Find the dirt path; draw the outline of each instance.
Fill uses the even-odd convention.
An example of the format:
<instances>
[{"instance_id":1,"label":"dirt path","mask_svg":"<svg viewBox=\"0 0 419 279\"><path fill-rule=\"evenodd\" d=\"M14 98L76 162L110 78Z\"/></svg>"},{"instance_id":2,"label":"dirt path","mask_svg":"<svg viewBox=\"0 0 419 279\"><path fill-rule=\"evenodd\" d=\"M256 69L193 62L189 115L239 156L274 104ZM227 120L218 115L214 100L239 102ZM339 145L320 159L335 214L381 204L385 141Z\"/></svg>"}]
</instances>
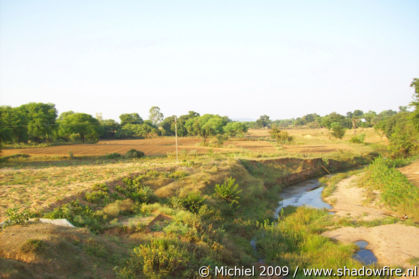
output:
<instances>
[{"instance_id":1,"label":"dirt path","mask_svg":"<svg viewBox=\"0 0 419 279\"><path fill-rule=\"evenodd\" d=\"M345 227L326 232L322 235L347 243L352 243L359 240L365 240L370 244L366 247L373 251L380 265L400 266L408 268L413 266L412 261L413 258L419 259L419 227L408 226L401 224L390 224L371 227ZM327 202L332 203L333 209L337 216L349 216L355 219L368 221L383 218L390 213L374 204L365 204L366 191L356 185L357 180L360 176L356 175L343 180L337 184L336 190L331 196L326 199Z\"/></svg>"},{"instance_id":2,"label":"dirt path","mask_svg":"<svg viewBox=\"0 0 419 279\"><path fill-rule=\"evenodd\" d=\"M419 160L416 161L412 163L407 166L400 168L399 171L403 173L414 186L415 184L418 188L419 186Z\"/></svg>"},{"instance_id":3,"label":"dirt path","mask_svg":"<svg viewBox=\"0 0 419 279\"><path fill-rule=\"evenodd\" d=\"M352 227L345 227L326 232L322 235L347 243L354 242L358 240L364 240L369 243L367 249L372 250L377 258L379 264L384 265L400 266L408 268L414 266L408 261L413 258L419 258L419 228L400 224L390 224L373 227L360 227L356 228Z\"/></svg>"},{"instance_id":4,"label":"dirt path","mask_svg":"<svg viewBox=\"0 0 419 279\"><path fill-rule=\"evenodd\" d=\"M366 197L366 191L356 185L359 178L359 176L355 175L340 181L332 195L326 198L326 202L330 203L333 207L332 211L338 216L350 217L362 220L369 221L376 219L380 219L391 213L379 208L371 203L367 205L365 201Z\"/></svg>"}]
</instances>

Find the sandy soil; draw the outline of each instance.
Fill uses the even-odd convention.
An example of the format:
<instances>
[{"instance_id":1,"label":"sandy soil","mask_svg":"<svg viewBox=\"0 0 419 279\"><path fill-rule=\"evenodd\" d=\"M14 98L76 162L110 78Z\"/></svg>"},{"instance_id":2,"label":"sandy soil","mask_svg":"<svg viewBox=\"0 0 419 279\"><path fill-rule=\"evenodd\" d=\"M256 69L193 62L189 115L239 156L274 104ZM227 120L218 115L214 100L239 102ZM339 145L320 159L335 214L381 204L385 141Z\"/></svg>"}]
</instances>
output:
<instances>
[{"instance_id":1,"label":"sandy soil","mask_svg":"<svg viewBox=\"0 0 419 279\"><path fill-rule=\"evenodd\" d=\"M345 227L326 232L322 235L347 243L352 243L358 240L366 240L369 244L366 248L372 250L377 258L379 264L383 265L400 266L408 268L413 265L408 261L413 258L419 258L419 227L409 226L401 224L390 224L371 227ZM365 198L365 191L361 188L356 186L356 181L359 176L352 176L338 183L337 188L333 194L326 200L330 202L334 202L332 211L335 211L337 216L349 216L363 220L369 220L380 219L388 215L388 212L373 205L366 205L362 203Z\"/></svg>"},{"instance_id":2,"label":"sandy soil","mask_svg":"<svg viewBox=\"0 0 419 279\"><path fill-rule=\"evenodd\" d=\"M418 188L419 186L419 160L416 161L412 163L407 166L400 168L399 171L401 171L408 179L412 184L417 186Z\"/></svg>"},{"instance_id":3,"label":"sandy soil","mask_svg":"<svg viewBox=\"0 0 419 279\"><path fill-rule=\"evenodd\" d=\"M419 228L400 224L391 224L372 227L361 227L357 228L351 227L345 227L323 233L326 236L347 243L362 240L369 242L369 245L365 248L372 250L377 258L379 264L384 265L390 265L406 267L410 267L413 266L409 263L409 259L414 258L419 258Z\"/></svg>"},{"instance_id":4,"label":"sandy soil","mask_svg":"<svg viewBox=\"0 0 419 279\"><path fill-rule=\"evenodd\" d=\"M352 176L345 179L338 183L337 187L333 194L326 198L326 202L327 202L333 205L332 211L338 216L349 216L358 219L362 220L369 221L376 219L380 219L391 214L390 213L370 203L368 204L365 203L366 191L356 185L357 179L359 179L359 176Z\"/></svg>"}]
</instances>

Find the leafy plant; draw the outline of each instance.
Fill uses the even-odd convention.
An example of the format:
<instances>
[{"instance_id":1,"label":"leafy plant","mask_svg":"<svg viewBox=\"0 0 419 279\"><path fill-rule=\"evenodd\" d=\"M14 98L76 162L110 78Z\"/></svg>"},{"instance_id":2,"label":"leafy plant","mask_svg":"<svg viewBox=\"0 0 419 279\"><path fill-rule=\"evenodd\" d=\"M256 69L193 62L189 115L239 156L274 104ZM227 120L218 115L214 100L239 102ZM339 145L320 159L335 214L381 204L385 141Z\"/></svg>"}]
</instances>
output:
<instances>
[{"instance_id":1,"label":"leafy plant","mask_svg":"<svg viewBox=\"0 0 419 279\"><path fill-rule=\"evenodd\" d=\"M237 184L235 179L231 177L229 177L221 184L216 184L215 187L215 197L224 201L230 205L232 207L238 206L240 197L241 190L238 189L239 185Z\"/></svg>"},{"instance_id":2,"label":"leafy plant","mask_svg":"<svg viewBox=\"0 0 419 279\"><path fill-rule=\"evenodd\" d=\"M184 208L185 209L191 212L196 213L197 213L205 201L205 198L203 197L198 193L190 193L186 196L182 197L174 197L171 199L171 203L176 207Z\"/></svg>"},{"instance_id":3,"label":"leafy plant","mask_svg":"<svg viewBox=\"0 0 419 279\"><path fill-rule=\"evenodd\" d=\"M331 135L337 138L341 139L345 135L346 129L338 122L333 122L331 125Z\"/></svg>"},{"instance_id":4,"label":"leafy plant","mask_svg":"<svg viewBox=\"0 0 419 279\"><path fill-rule=\"evenodd\" d=\"M365 138L365 134L361 134L357 135L354 135L350 140L350 142L355 143L364 143Z\"/></svg>"},{"instance_id":5,"label":"leafy plant","mask_svg":"<svg viewBox=\"0 0 419 279\"><path fill-rule=\"evenodd\" d=\"M10 208L8 209L7 209L6 213L8 220L5 222L9 225L20 224L26 223L29 220L30 216L30 215L29 211L25 209L25 210L19 212L19 209L17 208Z\"/></svg>"},{"instance_id":6,"label":"leafy plant","mask_svg":"<svg viewBox=\"0 0 419 279\"><path fill-rule=\"evenodd\" d=\"M144 152L136 150L137 149L132 149L128 151L127 151L124 156L126 158L141 158L145 156Z\"/></svg>"}]
</instances>

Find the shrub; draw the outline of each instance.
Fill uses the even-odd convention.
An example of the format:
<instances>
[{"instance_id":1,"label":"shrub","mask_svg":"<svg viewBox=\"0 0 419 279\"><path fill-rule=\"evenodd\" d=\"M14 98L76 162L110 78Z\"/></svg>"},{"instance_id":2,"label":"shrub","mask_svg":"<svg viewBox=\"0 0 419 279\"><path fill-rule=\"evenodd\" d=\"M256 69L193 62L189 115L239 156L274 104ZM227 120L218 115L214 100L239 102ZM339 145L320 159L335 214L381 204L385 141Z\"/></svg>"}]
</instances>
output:
<instances>
[{"instance_id":1,"label":"shrub","mask_svg":"<svg viewBox=\"0 0 419 279\"><path fill-rule=\"evenodd\" d=\"M224 201L230 205L230 207L238 206L240 197L241 190L238 189L239 185L237 184L235 179L231 177L230 177L225 180L223 184L216 184L215 187L215 197Z\"/></svg>"},{"instance_id":2,"label":"shrub","mask_svg":"<svg viewBox=\"0 0 419 279\"><path fill-rule=\"evenodd\" d=\"M122 157L122 155L118 153L111 153L104 156L106 159L118 159Z\"/></svg>"},{"instance_id":3,"label":"shrub","mask_svg":"<svg viewBox=\"0 0 419 279\"><path fill-rule=\"evenodd\" d=\"M151 202L153 199L153 190L148 186L143 185L142 182L143 176L139 176L135 178L124 178L123 181L125 185L125 187L121 186L118 185L115 189L120 193L126 196L126 197L138 202Z\"/></svg>"},{"instance_id":4,"label":"shrub","mask_svg":"<svg viewBox=\"0 0 419 279\"><path fill-rule=\"evenodd\" d=\"M175 241L162 239L163 240L154 240L150 243L140 245L133 250L133 254L128 263L128 266L122 272L126 274L131 274L131 278L139 278L135 275L139 276L143 273L148 278L169 278L173 277L178 278L188 278L187 269L190 269L188 265L191 260L191 255L183 244Z\"/></svg>"},{"instance_id":5,"label":"shrub","mask_svg":"<svg viewBox=\"0 0 419 279\"><path fill-rule=\"evenodd\" d=\"M109 202L110 198L109 194L109 190L106 184L97 184L93 187L93 191L89 192L86 193L85 196L86 201L93 203L96 203L101 204Z\"/></svg>"},{"instance_id":6,"label":"shrub","mask_svg":"<svg viewBox=\"0 0 419 279\"><path fill-rule=\"evenodd\" d=\"M194 213L197 213L205 202L205 198L203 197L198 193L190 193L186 196L182 197L174 197L170 200L173 206L182 208Z\"/></svg>"},{"instance_id":7,"label":"shrub","mask_svg":"<svg viewBox=\"0 0 419 279\"><path fill-rule=\"evenodd\" d=\"M8 219L6 223L9 225L19 224L23 224L27 222L29 220L30 216L30 214L28 210L26 210L26 209L20 212L19 211L17 208L9 208L8 210L7 208L6 214Z\"/></svg>"},{"instance_id":8,"label":"shrub","mask_svg":"<svg viewBox=\"0 0 419 279\"><path fill-rule=\"evenodd\" d=\"M365 134L361 134L357 135L354 135L350 140L350 142L355 143L364 143L365 138Z\"/></svg>"},{"instance_id":9,"label":"shrub","mask_svg":"<svg viewBox=\"0 0 419 279\"><path fill-rule=\"evenodd\" d=\"M132 149L128 151L127 151L124 156L126 158L141 158L145 156L145 155L142 151L134 150L136 149Z\"/></svg>"},{"instance_id":10,"label":"shrub","mask_svg":"<svg viewBox=\"0 0 419 279\"><path fill-rule=\"evenodd\" d=\"M345 134L346 130L339 122L335 122L331 124L331 135L337 138L342 139Z\"/></svg>"},{"instance_id":11,"label":"shrub","mask_svg":"<svg viewBox=\"0 0 419 279\"><path fill-rule=\"evenodd\" d=\"M109 204L105 207L104 206L103 212L112 217L115 217L120 215L121 214L132 213L134 210L135 205L133 201L130 199L127 199L123 200L118 200L114 202Z\"/></svg>"},{"instance_id":12,"label":"shrub","mask_svg":"<svg viewBox=\"0 0 419 279\"><path fill-rule=\"evenodd\" d=\"M278 127L273 127L270 131L271 137L279 143L285 144L293 141L293 137L288 134L289 133L285 131L281 131Z\"/></svg>"}]
</instances>

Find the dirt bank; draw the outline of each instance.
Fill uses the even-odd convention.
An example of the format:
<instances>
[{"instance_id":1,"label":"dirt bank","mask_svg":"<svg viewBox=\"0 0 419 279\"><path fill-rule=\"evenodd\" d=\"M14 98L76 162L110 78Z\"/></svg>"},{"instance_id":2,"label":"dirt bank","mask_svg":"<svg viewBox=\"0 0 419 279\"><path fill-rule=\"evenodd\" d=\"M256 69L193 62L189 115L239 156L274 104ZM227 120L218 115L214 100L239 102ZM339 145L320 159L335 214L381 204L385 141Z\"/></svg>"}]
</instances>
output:
<instances>
[{"instance_id":1,"label":"dirt bank","mask_svg":"<svg viewBox=\"0 0 419 279\"><path fill-rule=\"evenodd\" d=\"M419 187L419 160L416 161L412 163L407 166L400 168L399 171L403 173L413 185Z\"/></svg>"},{"instance_id":2,"label":"dirt bank","mask_svg":"<svg viewBox=\"0 0 419 279\"><path fill-rule=\"evenodd\" d=\"M338 183L335 191L328 197L324 200L329 203L333 205L332 211L338 216L352 217L352 218L361 220L370 221L376 219L380 219L392 214L384 209L380 208L375 203L366 203L366 191L363 189L357 186L358 175L355 175L348 178L344 179Z\"/></svg>"},{"instance_id":3,"label":"dirt bank","mask_svg":"<svg viewBox=\"0 0 419 279\"><path fill-rule=\"evenodd\" d=\"M326 232L322 235L347 243L352 243L358 240L364 240L370 243L367 248L373 251L377 258L379 264L406 267L413 267L411 260L414 258L419 258L419 227L408 226L401 224L390 224L371 227L345 227ZM337 216L349 216L355 219L368 221L372 220L381 219L390 214L390 213L373 203L365 204L366 195L365 190L356 185L359 175L355 175L338 182L335 192L325 200L333 205L333 210Z\"/></svg>"},{"instance_id":4,"label":"dirt bank","mask_svg":"<svg viewBox=\"0 0 419 279\"><path fill-rule=\"evenodd\" d=\"M414 266L408 261L413 258L419 258L419 228L400 224L390 224L373 227L360 227L356 228L352 227L345 227L326 232L322 235L347 243L351 243L360 240L364 240L369 243L367 249L372 250L377 258L379 264L384 265L401 266L406 268Z\"/></svg>"}]
</instances>

